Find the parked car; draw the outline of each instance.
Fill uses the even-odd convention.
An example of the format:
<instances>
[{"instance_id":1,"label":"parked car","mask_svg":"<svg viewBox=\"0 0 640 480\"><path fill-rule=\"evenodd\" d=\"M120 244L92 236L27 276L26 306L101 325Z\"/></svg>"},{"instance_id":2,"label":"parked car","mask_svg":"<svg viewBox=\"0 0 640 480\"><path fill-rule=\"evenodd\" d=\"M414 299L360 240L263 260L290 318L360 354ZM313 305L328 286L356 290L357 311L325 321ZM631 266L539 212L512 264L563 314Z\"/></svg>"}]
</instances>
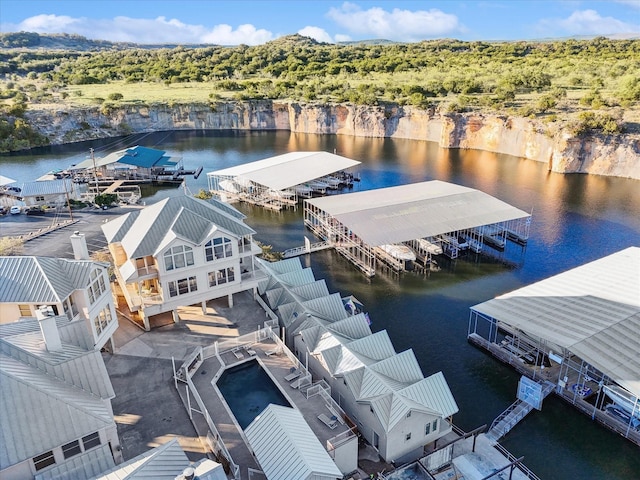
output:
<instances>
[{"instance_id":1,"label":"parked car","mask_svg":"<svg viewBox=\"0 0 640 480\"><path fill-rule=\"evenodd\" d=\"M29 208L26 212L27 215L44 215L46 214L46 210L41 207L37 206L34 206Z\"/></svg>"},{"instance_id":2,"label":"parked car","mask_svg":"<svg viewBox=\"0 0 640 480\"><path fill-rule=\"evenodd\" d=\"M21 207L16 205L15 205L10 208L10 214L20 214L22 211Z\"/></svg>"},{"instance_id":3,"label":"parked car","mask_svg":"<svg viewBox=\"0 0 640 480\"><path fill-rule=\"evenodd\" d=\"M4 215L8 213L8 211L6 207L2 206L0 206L0 215Z\"/></svg>"}]
</instances>

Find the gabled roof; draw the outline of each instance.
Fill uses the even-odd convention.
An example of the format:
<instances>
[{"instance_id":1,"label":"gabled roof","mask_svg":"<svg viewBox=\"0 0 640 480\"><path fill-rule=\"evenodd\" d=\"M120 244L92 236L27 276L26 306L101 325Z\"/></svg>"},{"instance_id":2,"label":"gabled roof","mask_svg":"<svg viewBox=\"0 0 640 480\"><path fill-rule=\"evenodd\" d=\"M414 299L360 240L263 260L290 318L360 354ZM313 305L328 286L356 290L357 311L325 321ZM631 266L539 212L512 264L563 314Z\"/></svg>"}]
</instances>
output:
<instances>
[{"instance_id":1,"label":"gabled roof","mask_svg":"<svg viewBox=\"0 0 640 480\"><path fill-rule=\"evenodd\" d=\"M20 192L8 190L4 193L23 198L39 195L63 195L78 187L71 185L71 180L63 179L58 180L51 180L27 182L13 186L19 188Z\"/></svg>"},{"instance_id":2,"label":"gabled roof","mask_svg":"<svg viewBox=\"0 0 640 480\"><path fill-rule=\"evenodd\" d=\"M332 323L327 326L329 330L350 340L354 340L370 336L371 334L371 330L367 319L363 312Z\"/></svg>"},{"instance_id":3,"label":"gabled roof","mask_svg":"<svg viewBox=\"0 0 640 480\"><path fill-rule=\"evenodd\" d=\"M423 375L414 353L413 350L409 349L395 355L386 358L370 366L370 368L380 375L384 380L396 390L404 387L423 379Z\"/></svg>"},{"instance_id":4,"label":"gabled roof","mask_svg":"<svg viewBox=\"0 0 640 480\"><path fill-rule=\"evenodd\" d=\"M425 182L305 200L305 202L314 206L334 217L370 246L396 243L517 219L528 217L529 214L481 191L450 183L435 180Z\"/></svg>"},{"instance_id":5,"label":"gabled roof","mask_svg":"<svg viewBox=\"0 0 640 480\"><path fill-rule=\"evenodd\" d=\"M256 232L242 222L243 214L236 215L232 214L228 206L221 206L221 202L213 199L207 201L184 195L176 197L169 197L134 213L127 214L122 218L108 222L101 227L109 243L120 243L130 259L157 254L158 248L166 243L167 238L180 237L192 243L197 245L206 238L206 232L212 232L217 229L230 235L238 237L255 233Z\"/></svg>"},{"instance_id":6,"label":"gabled roof","mask_svg":"<svg viewBox=\"0 0 640 480\"><path fill-rule=\"evenodd\" d=\"M184 471L185 468L190 465L190 461L180 446L176 438L168 442L145 452L133 458L122 464L115 466L108 470L104 470L98 475L92 478L92 480L140 480L146 479L153 480L173 480Z\"/></svg>"},{"instance_id":7,"label":"gabled roof","mask_svg":"<svg viewBox=\"0 0 640 480\"><path fill-rule=\"evenodd\" d=\"M244 182L250 181L274 190L283 190L360 164L360 162L342 156L321 151L314 152L292 152L262 160L220 170L208 173L208 176L214 176L237 177Z\"/></svg>"},{"instance_id":8,"label":"gabled roof","mask_svg":"<svg viewBox=\"0 0 640 480\"><path fill-rule=\"evenodd\" d=\"M437 412L444 417L450 416L460 411L450 390L442 372L438 372L430 376L405 388L398 393L404 397L408 398L421 405L429 406L433 410Z\"/></svg>"},{"instance_id":9,"label":"gabled roof","mask_svg":"<svg viewBox=\"0 0 640 480\"><path fill-rule=\"evenodd\" d=\"M66 383L31 366L0 353L0 435L0 470L23 461L36 455L91 433L114 425L111 411L101 398Z\"/></svg>"},{"instance_id":10,"label":"gabled roof","mask_svg":"<svg viewBox=\"0 0 640 480\"><path fill-rule=\"evenodd\" d=\"M106 268L104 264L88 260L76 260L46 257L24 256L17 256L13 257L0 257L0 303L50 304L55 303L60 303L70 295L74 290L86 288L90 282L90 273L95 267Z\"/></svg>"},{"instance_id":11,"label":"gabled roof","mask_svg":"<svg viewBox=\"0 0 640 480\"><path fill-rule=\"evenodd\" d=\"M251 447L266 477L270 480L313 480L338 479L344 477L327 452L322 446L300 412L296 409L270 404L244 431Z\"/></svg>"},{"instance_id":12,"label":"gabled roof","mask_svg":"<svg viewBox=\"0 0 640 480\"><path fill-rule=\"evenodd\" d=\"M90 158L84 160L73 167L74 170L91 168L112 165L116 163L138 167L146 168L170 166L176 165L178 161L173 159L165 154L165 151L139 146L119 150L111 153L103 157Z\"/></svg>"}]
</instances>

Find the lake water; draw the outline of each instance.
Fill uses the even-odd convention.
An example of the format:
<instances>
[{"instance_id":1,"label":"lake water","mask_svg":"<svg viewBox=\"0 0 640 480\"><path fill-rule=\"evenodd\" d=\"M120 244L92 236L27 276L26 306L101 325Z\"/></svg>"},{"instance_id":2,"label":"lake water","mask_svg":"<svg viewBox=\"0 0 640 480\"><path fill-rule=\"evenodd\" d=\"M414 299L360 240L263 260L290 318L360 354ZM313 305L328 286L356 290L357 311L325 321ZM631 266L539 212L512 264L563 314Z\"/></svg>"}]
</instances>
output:
<instances>
[{"instance_id":1,"label":"lake water","mask_svg":"<svg viewBox=\"0 0 640 480\"><path fill-rule=\"evenodd\" d=\"M440 149L434 142L294 134L287 132L223 133L172 132L131 137L124 140L106 140L49 148L28 155L0 156L0 174L21 181L29 181L55 168L65 168L86 158L90 146L99 154L137 144L165 150L172 156L182 156L185 168L205 167L200 179L187 178L187 190L193 193L207 186L207 172L296 150L319 150L332 151L363 162L358 171L363 179L353 187L357 191L436 179L478 189L533 214L531 236L518 268L487 260L475 261L459 260L428 276L409 273L399 277L380 275L368 280L338 254L326 250L301 259L314 269L316 278L325 278L331 291L355 295L369 310L374 332L386 328L398 353L412 347L426 376L442 370L461 409L453 421L466 431L489 423L515 400L519 375L466 342L470 306L631 246L640 246L640 181L584 175L564 175L547 172L543 163L480 151ZM529 414L502 442L517 457L524 456L525 463L543 479L640 479L640 449L583 416L553 395L545 400L542 411ZM280 250L302 245L304 235L310 235L303 226L302 211L273 212L241 205L249 224L258 232L255 238ZM148 204L168 195L182 194L178 188L156 192L145 199Z\"/></svg>"}]
</instances>

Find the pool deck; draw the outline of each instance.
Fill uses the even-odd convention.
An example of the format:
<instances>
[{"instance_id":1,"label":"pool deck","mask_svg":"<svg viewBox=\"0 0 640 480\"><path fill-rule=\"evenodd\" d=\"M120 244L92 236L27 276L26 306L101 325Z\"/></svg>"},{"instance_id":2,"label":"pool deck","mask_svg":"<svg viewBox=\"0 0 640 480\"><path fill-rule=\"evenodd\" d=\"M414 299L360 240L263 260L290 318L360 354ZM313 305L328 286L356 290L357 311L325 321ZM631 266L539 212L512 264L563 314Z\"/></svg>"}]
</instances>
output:
<instances>
[{"instance_id":1,"label":"pool deck","mask_svg":"<svg viewBox=\"0 0 640 480\"><path fill-rule=\"evenodd\" d=\"M275 343L269 339L263 342L253 343L250 348L255 354L249 354L245 348L239 350L244 357L240 359L230 350L220 355L225 364L225 369L256 359L262 366L290 403L299 410L322 445L326 448L326 441L338 435L349 435L349 427L338 422L333 430L317 418L322 412L331 417L332 413L327 408L324 400L319 394L307 398L301 389L291 387L295 380L289 382L285 378L296 366L284 353L276 354L270 353L277 349ZM217 388L213 387L212 382L223 366L217 357L212 357L205 360L193 375L192 379L222 439L234 462L241 467L241 479L249 479L249 468L260 469L245 439L244 434ZM208 428L203 416L194 413L193 418L196 428L201 436L205 436ZM181 389L180 393L184 400L185 391Z\"/></svg>"}]
</instances>

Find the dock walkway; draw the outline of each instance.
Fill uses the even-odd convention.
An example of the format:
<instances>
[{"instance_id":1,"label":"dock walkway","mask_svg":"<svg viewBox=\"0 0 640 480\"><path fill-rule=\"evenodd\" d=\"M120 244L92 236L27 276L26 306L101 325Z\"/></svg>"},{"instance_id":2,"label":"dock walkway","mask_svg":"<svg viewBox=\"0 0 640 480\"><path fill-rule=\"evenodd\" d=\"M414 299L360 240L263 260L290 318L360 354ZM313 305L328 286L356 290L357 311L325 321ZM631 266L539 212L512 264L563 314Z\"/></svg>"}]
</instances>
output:
<instances>
[{"instance_id":1,"label":"dock walkway","mask_svg":"<svg viewBox=\"0 0 640 480\"><path fill-rule=\"evenodd\" d=\"M498 442L503 437L522 419L534 408L532 405L518 399L495 419L486 435L488 439ZM542 394L544 400L554 389L555 385L551 382L545 381L543 384Z\"/></svg>"},{"instance_id":2,"label":"dock walkway","mask_svg":"<svg viewBox=\"0 0 640 480\"><path fill-rule=\"evenodd\" d=\"M283 252L284 258L292 258L301 255L327 249L332 248L332 245L326 241L322 241L286 250Z\"/></svg>"}]
</instances>

